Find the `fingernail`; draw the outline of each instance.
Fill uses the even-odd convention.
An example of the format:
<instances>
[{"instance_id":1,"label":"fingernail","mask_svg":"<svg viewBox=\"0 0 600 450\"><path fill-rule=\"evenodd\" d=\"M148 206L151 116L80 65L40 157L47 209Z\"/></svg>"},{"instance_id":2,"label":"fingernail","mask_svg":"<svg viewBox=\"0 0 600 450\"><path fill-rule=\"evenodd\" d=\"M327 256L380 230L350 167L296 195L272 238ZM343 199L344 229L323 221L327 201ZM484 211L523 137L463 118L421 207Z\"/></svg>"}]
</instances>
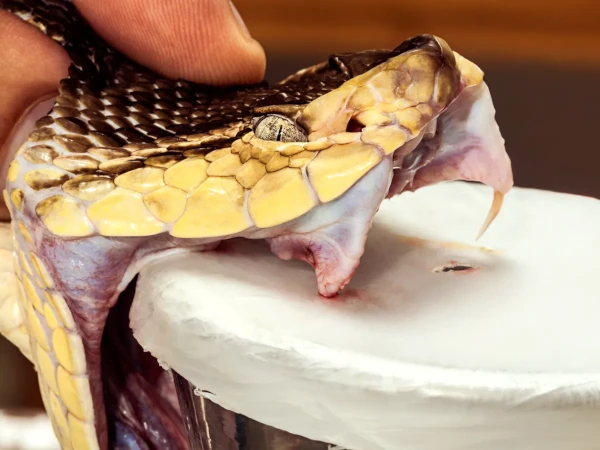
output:
<instances>
[{"instance_id":1,"label":"fingernail","mask_svg":"<svg viewBox=\"0 0 600 450\"><path fill-rule=\"evenodd\" d=\"M243 35L248 38L252 38L251 37L250 33L239 12L231 0L229 1L234 16Z\"/></svg>"}]
</instances>

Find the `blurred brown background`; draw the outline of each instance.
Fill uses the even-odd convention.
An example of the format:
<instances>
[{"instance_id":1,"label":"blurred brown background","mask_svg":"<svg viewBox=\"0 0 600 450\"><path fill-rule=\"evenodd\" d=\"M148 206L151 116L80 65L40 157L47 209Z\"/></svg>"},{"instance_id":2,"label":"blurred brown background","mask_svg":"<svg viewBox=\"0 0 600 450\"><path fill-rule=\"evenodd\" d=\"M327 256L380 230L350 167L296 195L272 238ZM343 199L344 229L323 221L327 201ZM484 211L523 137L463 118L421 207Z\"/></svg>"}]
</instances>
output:
<instances>
[{"instance_id":1,"label":"blurred brown background","mask_svg":"<svg viewBox=\"0 0 600 450\"><path fill-rule=\"evenodd\" d=\"M600 197L600 147L597 134L600 123L600 0L409 0L236 0L236 4L252 35L264 45L268 58L267 79L275 81L298 69L327 58L330 53L376 48L393 48L405 39L417 34L432 33L446 39L452 48L478 64L485 71L497 111L497 118L511 156L517 185ZM37 382L30 366L15 349L0 338L0 408L33 407L40 405Z\"/></svg>"}]
</instances>

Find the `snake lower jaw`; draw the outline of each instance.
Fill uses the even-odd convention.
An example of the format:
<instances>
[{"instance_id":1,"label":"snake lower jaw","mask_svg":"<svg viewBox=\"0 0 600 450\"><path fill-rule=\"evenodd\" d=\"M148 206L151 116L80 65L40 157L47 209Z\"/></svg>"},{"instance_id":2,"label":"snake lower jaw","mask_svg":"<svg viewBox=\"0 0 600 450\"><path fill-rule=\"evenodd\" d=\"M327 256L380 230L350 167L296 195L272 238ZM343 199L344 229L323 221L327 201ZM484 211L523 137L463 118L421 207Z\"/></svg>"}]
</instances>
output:
<instances>
[{"instance_id":1,"label":"snake lower jaw","mask_svg":"<svg viewBox=\"0 0 600 450\"><path fill-rule=\"evenodd\" d=\"M319 294L324 297L333 297L350 281L360 262L373 219L388 191L392 177L392 159L390 155L369 172L345 194L334 201L321 205L297 220L286 230L279 230L275 236L269 239L271 251L284 260L297 259L309 263L315 270Z\"/></svg>"}]
</instances>

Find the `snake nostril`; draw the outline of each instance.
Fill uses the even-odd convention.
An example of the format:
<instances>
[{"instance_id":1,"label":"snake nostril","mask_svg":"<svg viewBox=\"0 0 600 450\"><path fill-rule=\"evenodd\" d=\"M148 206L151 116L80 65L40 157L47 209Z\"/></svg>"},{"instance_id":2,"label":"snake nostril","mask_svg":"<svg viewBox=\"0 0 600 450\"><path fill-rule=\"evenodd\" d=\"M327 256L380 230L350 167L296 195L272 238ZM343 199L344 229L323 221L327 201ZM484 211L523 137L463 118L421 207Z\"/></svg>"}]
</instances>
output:
<instances>
[{"instance_id":1,"label":"snake nostril","mask_svg":"<svg viewBox=\"0 0 600 450\"><path fill-rule=\"evenodd\" d=\"M352 118L348 123L346 131L349 132L361 132L364 127L364 126L361 122L354 118Z\"/></svg>"}]
</instances>

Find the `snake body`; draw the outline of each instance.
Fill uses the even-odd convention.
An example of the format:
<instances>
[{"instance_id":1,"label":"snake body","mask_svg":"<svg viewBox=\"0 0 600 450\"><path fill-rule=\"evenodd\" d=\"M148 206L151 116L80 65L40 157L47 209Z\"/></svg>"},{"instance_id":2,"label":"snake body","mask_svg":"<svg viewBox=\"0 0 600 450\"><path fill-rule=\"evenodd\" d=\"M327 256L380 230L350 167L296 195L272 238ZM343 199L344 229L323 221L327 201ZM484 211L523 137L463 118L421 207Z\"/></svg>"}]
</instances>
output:
<instances>
[{"instance_id":1,"label":"snake body","mask_svg":"<svg viewBox=\"0 0 600 450\"><path fill-rule=\"evenodd\" d=\"M482 84L482 73L476 66L452 51L442 39L425 35L409 39L395 49L333 55L326 61L297 72L279 83L218 88L162 77L132 61L100 40L69 1L34 0L24 1L0 0L0 6L40 29L66 49L72 60L68 78L61 81L52 111L39 119L10 166L4 198L11 213L18 295L15 333L6 334L33 362L38 373L42 398L63 449L104 449L118 441L119 431L107 422L107 411L122 408L108 404L101 360L101 345L107 314L148 257L173 249L210 248L220 241L234 237L268 238L280 256L289 258L309 247L322 295L332 296L346 283L358 263L371 218L390 187L392 166L400 164L435 119L468 87ZM357 237L349 252L352 261L325 261L323 247L312 248L316 230L329 227L349 241ZM185 448L185 442L172 438L140 448ZM406 170L413 173L432 159L414 160L404 162ZM322 238L332 249L337 244Z\"/></svg>"}]
</instances>

